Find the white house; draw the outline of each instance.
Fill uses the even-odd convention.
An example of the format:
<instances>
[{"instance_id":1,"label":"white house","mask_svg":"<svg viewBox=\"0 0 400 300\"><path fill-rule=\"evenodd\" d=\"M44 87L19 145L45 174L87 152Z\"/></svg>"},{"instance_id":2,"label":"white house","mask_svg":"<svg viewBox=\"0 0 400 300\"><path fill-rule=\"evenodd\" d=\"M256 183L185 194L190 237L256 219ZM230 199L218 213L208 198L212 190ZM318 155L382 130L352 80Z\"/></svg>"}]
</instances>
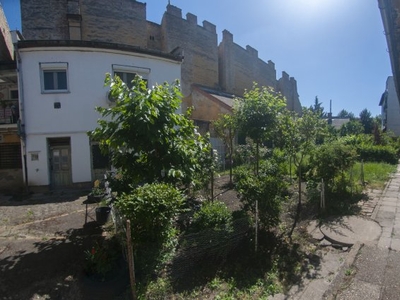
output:
<instances>
[{"instance_id":1,"label":"white house","mask_svg":"<svg viewBox=\"0 0 400 300\"><path fill-rule=\"evenodd\" d=\"M106 163L99 152L98 146L89 140L87 132L95 128L100 115L95 111L95 107L112 105L107 96L108 88L104 86L105 73L117 74L124 80L131 80L136 73L148 80L149 87L157 83L170 82L181 78L181 57L124 45L96 42L70 40L68 41L20 41L17 45L17 52L21 127L22 135L22 154L26 156L26 172L24 176L30 186L45 186L56 187L86 184L99 177L106 166Z\"/></svg>"},{"instance_id":2,"label":"white house","mask_svg":"<svg viewBox=\"0 0 400 300\"><path fill-rule=\"evenodd\" d=\"M386 89L381 98L379 105L381 106L382 126L383 130L393 132L396 136L400 136L400 107L394 81L393 76L388 76L386 83Z\"/></svg>"}]
</instances>

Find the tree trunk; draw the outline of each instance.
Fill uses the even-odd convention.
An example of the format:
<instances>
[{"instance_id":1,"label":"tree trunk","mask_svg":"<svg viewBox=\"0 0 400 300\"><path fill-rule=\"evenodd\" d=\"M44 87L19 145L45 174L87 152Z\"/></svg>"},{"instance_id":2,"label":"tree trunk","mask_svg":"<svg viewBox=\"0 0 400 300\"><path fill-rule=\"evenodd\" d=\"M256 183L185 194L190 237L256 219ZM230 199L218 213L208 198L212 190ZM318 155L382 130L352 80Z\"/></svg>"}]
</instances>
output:
<instances>
[{"instance_id":1,"label":"tree trunk","mask_svg":"<svg viewBox=\"0 0 400 300\"><path fill-rule=\"evenodd\" d=\"M229 162L230 162L229 169L230 167L229 174L230 178L229 183L231 187L233 184L233 139L231 135L230 137L230 145Z\"/></svg>"},{"instance_id":2,"label":"tree trunk","mask_svg":"<svg viewBox=\"0 0 400 300\"><path fill-rule=\"evenodd\" d=\"M292 235L297 224L299 220L300 215L302 206L302 201L301 196L302 190L301 186L302 180L301 175L301 165L299 165L298 182L298 191L299 195L297 208L295 217L294 222L292 226L291 230L289 234L290 241L292 241Z\"/></svg>"}]
</instances>

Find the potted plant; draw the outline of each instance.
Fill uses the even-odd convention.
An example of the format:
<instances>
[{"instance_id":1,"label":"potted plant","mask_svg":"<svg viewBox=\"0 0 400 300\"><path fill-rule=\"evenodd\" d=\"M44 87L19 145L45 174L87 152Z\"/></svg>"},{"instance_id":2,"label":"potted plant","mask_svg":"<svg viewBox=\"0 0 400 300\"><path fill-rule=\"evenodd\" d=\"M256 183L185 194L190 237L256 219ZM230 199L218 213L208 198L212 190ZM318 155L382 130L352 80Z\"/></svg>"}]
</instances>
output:
<instances>
[{"instance_id":1,"label":"potted plant","mask_svg":"<svg viewBox=\"0 0 400 300\"><path fill-rule=\"evenodd\" d=\"M100 186L100 181L98 180L97 179L94 183L94 185L91 191L88 195L88 201L92 203L97 203L101 201L105 195L105 190L101 187Z\"/></svg>"},{"instance_id":2,"label":"potted plant","mask_svg":"<svg viewBox=\"0 0 400 300\"><path fill-rule=\"evenodd\" d=\"M102 199L99 205L100 206L96 208L96 222L100 224L105 224L108 220L108 219L111 209L108 205L106 199Z\"/></svg>"}]
</instances>

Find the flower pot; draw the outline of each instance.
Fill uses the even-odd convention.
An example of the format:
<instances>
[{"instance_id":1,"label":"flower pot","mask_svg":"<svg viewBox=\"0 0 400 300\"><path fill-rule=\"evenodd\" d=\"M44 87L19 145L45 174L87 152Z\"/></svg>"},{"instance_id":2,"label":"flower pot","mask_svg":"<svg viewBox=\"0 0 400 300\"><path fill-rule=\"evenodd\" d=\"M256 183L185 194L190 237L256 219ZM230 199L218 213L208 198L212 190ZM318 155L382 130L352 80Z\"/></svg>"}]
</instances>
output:
<instances>
[{"instance_id":1,"label":"flower pot","mask_svg":"<svg viewBox=\"0 0 400 300\"><path fill-rule=\"evenodd\" d=\"M107 222L111 209L111 208L106 206L104 207L100 207L96 208L96 221L100 224L104 224Z\"/></svg>"},{"instance_id":2,"label":"flower pot","mask_svg":"<svg viewBox=\"0 0 400 300\"><path fill-rule=\"evenodd\" d=\"M103 199L104 195L98 195L88 194L88 195L87 199L89 203L98 203Z\"/></svg>"}]
</instances>

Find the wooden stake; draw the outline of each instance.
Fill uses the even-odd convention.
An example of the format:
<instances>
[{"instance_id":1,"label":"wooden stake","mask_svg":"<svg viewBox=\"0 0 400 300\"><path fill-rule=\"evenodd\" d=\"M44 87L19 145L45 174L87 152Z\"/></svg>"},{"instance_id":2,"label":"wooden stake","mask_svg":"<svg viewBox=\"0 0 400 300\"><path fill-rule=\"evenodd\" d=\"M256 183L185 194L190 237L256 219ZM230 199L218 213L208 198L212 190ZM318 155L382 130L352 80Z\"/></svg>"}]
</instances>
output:
<instances>
[{"instance_id":1,"label":"wooden stake","mask_svg":"<svg viewBox=\"0 0 400 300\"><path fill-rule=\"evenodd\" d=\"M130 220L127 220L127 242L128 258L128 262L130 277L130 282L132 294L132 299L135 300L137 299L136 295L135 276L134 260L132 243L131 236L131 231Z\"/></svg>"}]
</instances>

